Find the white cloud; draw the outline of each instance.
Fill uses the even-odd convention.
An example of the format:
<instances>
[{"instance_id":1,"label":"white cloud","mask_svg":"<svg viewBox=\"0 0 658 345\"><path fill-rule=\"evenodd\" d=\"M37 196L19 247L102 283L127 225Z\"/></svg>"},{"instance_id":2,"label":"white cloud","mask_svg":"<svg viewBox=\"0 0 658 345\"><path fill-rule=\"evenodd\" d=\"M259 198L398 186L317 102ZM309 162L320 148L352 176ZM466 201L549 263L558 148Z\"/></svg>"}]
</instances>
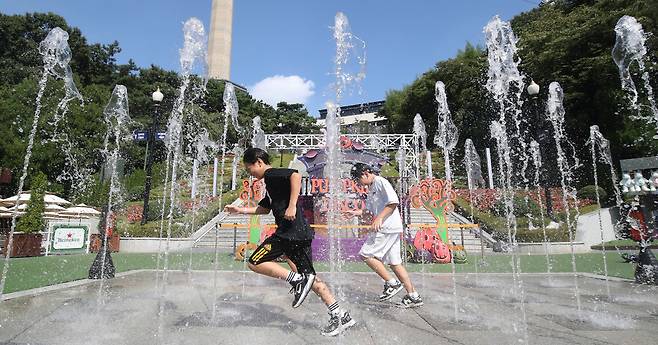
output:
<instances>
[{"instance_id":1,"label":"white cloud","mask_svg":"<svg viewBox=\"0 0 658 345\"><path fill-rule=\"evenodd\" d=\"M254 98L259 99L275 108L278 102L297 103L305 104L308 99L315 93L313 81L305 79L296 75L286 76L277 75L265 78L249 88L249 92Z\"/></svg>"}]
</instances>

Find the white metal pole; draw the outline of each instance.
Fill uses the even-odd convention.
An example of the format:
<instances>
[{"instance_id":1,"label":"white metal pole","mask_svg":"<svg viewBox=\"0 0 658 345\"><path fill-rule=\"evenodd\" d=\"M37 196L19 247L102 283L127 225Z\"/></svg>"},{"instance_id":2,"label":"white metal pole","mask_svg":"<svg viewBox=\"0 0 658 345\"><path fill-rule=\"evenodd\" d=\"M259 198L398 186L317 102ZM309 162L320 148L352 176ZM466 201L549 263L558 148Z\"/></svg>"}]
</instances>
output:
<instances>
[{"instance_id":1,"label":"white metal pole","mask_svg":"<svg viewBox=\"0 0 658 345\"><path fill-rule=\"evenodd\" d=\"M198 164L198 160L194 158L193 165L192 175L191 190L191 197L193 200L196 196L197 186Z\"/></svg>"},{"instance_id":2,"label":"white metal pole","mask_svg":"<svg viewBox=\"0 0 658 345\"><path fill-rule=\"evenodd\" d=\"M426 154L427 173L427 177L430 178L434 177L433 176L432 165L431 151L427 149Z\"/></svg>"},{"instance_id":3,"label":"white metal pole","mask_svg":"<svg viewBox=\"0 0 658 345\"><path fill-rule=\"evenodd\" d=\"M231 190L236 190L237 178L237 169L232 169L232 175ZM231 166L236 166L236 164L235 160L238 159L237 156L234 156L233 159L233 165Z\"/></svg>"},{"instance_id":4,"label":"white metal pole","mask_svg":"<svg viewBox=\"0 0 658 345\"><path fill-rule=\"evenodd\" d=\"M213 179L212 196L215 197L217 196L217 178L218 162L218 158L216 157L214 158L213 173Z\"/></svg>"},{"instance_id":5,"label":"white metal pole","mask_svg":"<svg viewBox=\"0 0 658 345\"><path fill-rule=\"evenodd\" d=\"M52 223L50 222L48 222L47 227L48 231L47 232L46 247L45 256L48 256L49 254L50 245L51 241L51 235Z\"/></svg>"},{"instance_id":6,"label":"white metal pole","mask_svg":"<svg viewBox=\"0 0 658 345\"><path fill-rule=\"evenodd\" d=\"M492 166L490 149L486 147L487 170L488 172L489 188L492 189L494 188L493 179Z\"/></svg>"}]
</instances>

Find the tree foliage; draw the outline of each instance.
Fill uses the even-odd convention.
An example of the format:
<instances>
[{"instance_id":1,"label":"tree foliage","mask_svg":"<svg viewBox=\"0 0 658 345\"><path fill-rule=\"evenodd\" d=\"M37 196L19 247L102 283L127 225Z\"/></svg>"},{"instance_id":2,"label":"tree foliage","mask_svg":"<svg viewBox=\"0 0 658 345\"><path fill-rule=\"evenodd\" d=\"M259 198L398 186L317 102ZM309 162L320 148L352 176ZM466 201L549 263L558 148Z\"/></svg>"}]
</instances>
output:
<instances>
[{"instance_id":1,"label":"tree foliage","mask_svg":"<svg viewBox=\"0 0 658 345\"><path fill-rule=\"evenodd\" d=\"M132 130L145 130L154 125L160 131L166 131L167 121L179 92L180 79L177 73L155 66L139 67L131 60L125 64L117 63L116 55L122 51L117 41L107 44L89 43L78 28L70 27L62 17L52 13L32 13L23 15L0 15L0 46L10 48L0 50L0 124L0 166L12 169L14 177L11 185L0 185L0 195L8 195L15 192L17 185L17 174L21 172L36 106L37 82L42 74L42 60L37 47L52 28L59 27L68 32L72 56L71 66L76 84L84 99L84 104L72 101L63 119L56 128L52 125L58 100L63 96L63 83L49 78L42 102L42 109L30 164L30 174L43 171L53 184L50 188L63 192L64 197L75 197L76 187L70 179L61 179L62 172L83 167L94 173L99 172L103 164L101 150L106 129L102 113L116 84L127 86ZM260 116L266 133L302 133L316 130L315 121L301 104L282 103L276 109L251 97L247 92L237 90L240 124L248 128L255 116ZM208 80L200 99L195 100L195 106L187 106L185 116L190 128L207 128L211 140L220 141L223 128L223 103L224 81ZM135 142L124 145L122 155L126 159L124 172L128 173L143 166L146 149L144 142ZM156 164L166 160L166 147L158 141L153 149ZM159 87L164 96L158 115L150 94ZM229 144L237 141L237 134L231 127L228 138ZM102 183L92 183L89 188L102 191ZM191 137L187 137L183 144L189 151ZM204 84L200 79L195 77L196 88ZM70 150L72 159L67 160L66 148Z\"/></svg>"},{"instance_id":2,"label":"tree foliage","mask_svg":"<svg viewBox=\"0 0 658 345\"><path fill-rule=\"evenodd\" d=\"M526 76L526 84L532 79L540 85L540 98L546 100L549 82L558 81L565 91L566 125L568 135L575 143L582 162L587 162L589 153L584 146L589 134L589 126L598 124L604 136L611 140L613 160L658 155L658 143L650 138L656 133L656 124L630 120L637 111L630 108L621 87L618 70L611 57L611 52L615 42L614 26L622 15L634 15L643 25L645 32L658 33L658 8L653 0L602 0L596 1L556 0L547 2L532 10L518 15L510 21L518 40L520 68ZM486 53L484 49L467 44L454 58L438 62L434 67L400 90L388 91L383 113L389 120L391 131L406 133L411 132L414 114L421 113L431 139L436 131L436 103L434 99L434 84L438 79L445 83L449 105L460 134L460 140L456 150L457 161L461 161L464 139L471 138L483 157L484 147L494 147L495 143L489 135L489 123L498 116L485 86L487 69ZM656 63L658 59L658 43L656 35L650 35L647 43L650 56L649 73L654 89L658 86ZM533 105L523 93L525 121L535 122ZM581 185L591 184L591 164L584 164L580 171ZM642 97L647 95L640 91Z\"/></svg>"},{"instance_id":3,"label":"tree foliage","mask_svg":"<svg viewBox=\"0 0 658 345\"><path fill-rule=\"evenodd\" d=\"M45 174L40 172L36 174L32 180L30 193L31 193L26 212L19 220L16 227L16 231L26 233L31 233L43 231L45 227L44 215L45 207L44 197L46 192L47 184L47 178Z\"/></svg>"}]
</instances>

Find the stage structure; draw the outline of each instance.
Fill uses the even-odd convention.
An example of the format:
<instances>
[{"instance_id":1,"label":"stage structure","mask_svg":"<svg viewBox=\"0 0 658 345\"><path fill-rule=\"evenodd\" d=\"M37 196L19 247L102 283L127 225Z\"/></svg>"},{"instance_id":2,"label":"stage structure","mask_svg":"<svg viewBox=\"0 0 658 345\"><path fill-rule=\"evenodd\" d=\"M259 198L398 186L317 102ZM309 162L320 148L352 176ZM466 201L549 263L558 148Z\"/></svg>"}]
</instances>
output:
<instances>
[{"instance_id":1,"label":"stage structure","mask_svg":"<svg viewBox=\"0 0 658 345\"><path fill-rule=\"evenodd\" d=\"M377 151L386 151L397 150L402 147L405 152L405 163L402 177L408 177L415 181L419 181L419 174L418 167L420 163L420 159L418 150L419 140L418 136L411 134L343 134L341 135L348 138L353 142L357 142L363 144L363 149ZM268 149L285 150L303 150L316 149L325 147L325 134L265 134Z\"/></svg>"}]
</instances>

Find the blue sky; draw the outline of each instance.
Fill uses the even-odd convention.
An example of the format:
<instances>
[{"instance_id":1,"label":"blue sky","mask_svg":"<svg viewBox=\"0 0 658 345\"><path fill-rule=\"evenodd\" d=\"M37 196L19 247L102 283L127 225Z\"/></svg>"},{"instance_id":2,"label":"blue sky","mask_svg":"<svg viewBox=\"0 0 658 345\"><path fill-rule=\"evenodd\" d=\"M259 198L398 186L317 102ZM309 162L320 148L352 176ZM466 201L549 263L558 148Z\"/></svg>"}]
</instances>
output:
<instances>
[{"instance_id":1,"label":"blue sky","mask_svg":"<svg viewBox=\"0 0 658 345\"><path fill-rule=\"evenodd\" d=\"M384 99L387 90L400 88L414 80L416 76L431 68L437 61L451 57L468 42L483 44L482 29L495 14L507 21L516 14L536 7L540 0L329 0L321 1L299 0L234 0L232 68L231 73L233 81L252 89L259 98L274 102L273 95L305 103L311 114L317 117L317 110L324 107L324 103L332 98L329 87L332 81L333 60L335 49L331 30L336 12L341 11L349 18L352 31L367 43L367 75L362 84L362 94L355 93L343 99L342 104L366 102ZM182 23L190 17L197 17L209 28L211 0L103 0L0 0L0 12L7 14L21 14L27 12L53 12L64 17L70 25L80 28L90 42L108 43L117 40L124 51L118 56L119 62L126 62L130 57L140 66L156 65L178 71L178 50L182 45Z\"/></svg>"}]
</instances>

